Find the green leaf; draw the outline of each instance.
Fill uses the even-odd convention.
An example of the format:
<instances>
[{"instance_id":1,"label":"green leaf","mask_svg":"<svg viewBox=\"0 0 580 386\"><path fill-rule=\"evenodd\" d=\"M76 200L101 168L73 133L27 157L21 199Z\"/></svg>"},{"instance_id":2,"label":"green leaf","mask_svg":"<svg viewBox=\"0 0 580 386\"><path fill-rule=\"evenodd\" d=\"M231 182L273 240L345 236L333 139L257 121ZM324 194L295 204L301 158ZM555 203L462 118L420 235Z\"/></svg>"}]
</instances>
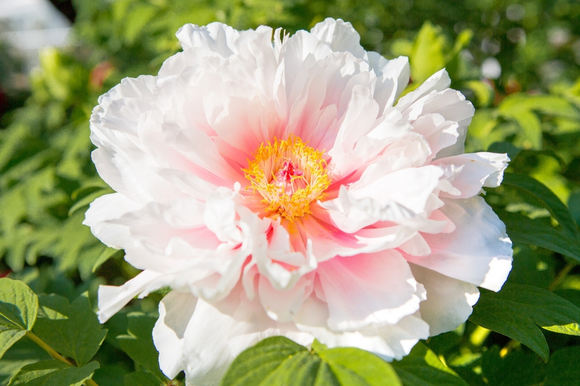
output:
<instances>
[{"instance_id":1,"label":"green leaf","mask_svg":"<svg viewBox=\"0 0 580 386\"><path fill-rule=\"evenodd\" d=\"M405 386L433 386L437 385L456 386L467 386L467 383L461 378L451 369L441 362L435 353L422 343L418 343L412 350L410 354L405 357L400 361L394 361L392 365Z\"/></svg>"},{"instance_id":2,"label":"green leaf","mask_svg":"<svg viewBox=\"0 0 580 386\"><path fill-rule=\"evenodd\" d=\"M71 216L78 210L88 206L90 204L96 199L108 193L112 193L114 191L111 189L101 189L88 194L77 201L73 204L69 210L68 215Z\"/></svg>"},{"instance_id":3,"label":"green leaf","mask_svg":"<svg viewBox=\"0 0 580 386\"><path fill-rule=\"evenodd\" d=\"M533 196L543 204L562 227L565 232L574 238L578 238L579 234L578 228L568 208L550 189L540 182L533 178L526 175L513 173L505 173L502 184L512 186L523 192Z\"/></svg>"},{"instance_id":4,"label":"green leaf","mask_svg":"<svg viewBox=\"0 0 580 386\"><path fill-rule=\"evenodd\" d=\"M81 367L75 367L59 361L53 360L47 360L24 366L10 381L9 386L81 386L86 380L91 378L95 370L99 368L99 364L93 361Z\"/></svg>"},{"instance_id":5,"label":"green leaf","mask_svg":"<svg viewBox=\"0 0 580 386\"><path fill-rule=\"evenodd\" d=\"M304 347L284 337L272 337L264 340L241 353L233 362L221 382L221 386L264 386L301 385L331 386L335 385L370 386L388 385L397 386L401 385L400 381L390 365L374 355L359 349L349 348L326 349L320 344L316 345L316 349L311 352Z\"/></svg>"},{"instance_id":6,"label":"green leaf","mask_svg":"<svg viewBox=\"0 0 580 386\"><path fill-rule=\"evenodd\" d=\"M38 309L38 298L27 285L20 281L7 278L2 278L0 281L0 359L8 349L25 335L34 325L37 317Z\"/></svg>"},{"instance_id":7,"label":"green leaf","mask_svg":"<svg viewBox=\"0 0 580 386\"><path fill-rule=\"evenodd\" d=\"M483 354L481 360L481 368L482 374L486 379L488 385L499 386L539 386L545 378L545 369L546 365L539 357L529 350L515 350L511 351L506 355L500 355L500 348L494 345L486 350Z\"/></svg>"},{"instance_id":8,"label":"green leaf","mask_svg":"<svg viewBox=\"0 0 580 386\"><path fill-rule=\"evenodd\" d=\"M138 371L125 375L124 382L125 386L133 386L137 385L142 386L162 386L162 382L160 382L159 378L151 373L142 371Z\"/></svg>"},{"instance_id":9,"label":"green leaf","mask_svg":"<svg viewBox=\"0 0 580 386\"><path fill-rule=\"evenodd\" d=\"M20 281L14 280L7 278L2 278L0 281L0 326L11 329L24 330L31 330L35 323L38 311L38 298L27 285Z\"/></svg>"},{"instance_id":10,"label":"green leaf","mask_svg":"<svg viewBox=\"0 0 580 386\"><path fill-rule=\"evenodd\" d=\"M548 327L559 325L566 325L580 320L580 309L568 301L548 291L533 286L512 284L506 286L498 293L482 290L481 296L469 320L483 327L505 335L526 345L534 351L547 362L549 355L549 349L544 336L537 326Z\"/></svg>"},{"instance_id":11,"label":"green leaf","mask_svg":"<svg viewBox=\"0 0 580 386\"><path fill-rule=\"evenodd\" d=\"M115 249L114 248L106 247L99 256L93 266L92 271L93 273L97 271L99 267L111 258L117 254L125 253L121 250Z\"/></svg>"},{"instance_id":12,"label":"green leaf","mask_svg":"<svg viewBox=\"0 0 580 386\"><path fill-rule=\"evenodd\" d=\"M542 327L543 329L557 333L566 335L579 336L580 336L580 325L577 323L572 323L565 325L543 326Z\"/></svg>"},{"instance_id":13,"label":"green leaf","mask_svg":"<svg viewBox=\"0 0 580 386\"><path fill-rule=\"evenodd\" d=\"M574 259L580 262L580 247L562 232L541 219L530 219L529 217L515 213L503 212L498 212L498 214L506 226L507 232L513 242L535 245L565 255Z\"/></svg>"},{"instance_id":14,"label":"green leaf","mask_svg":"<svg viewBox=\"0 0 580 386\"><path fill-rule=\"evenodd\" d=\"M419 31L414 42L410 58L411 74L415 84L420 84L430 76L445 66L446 62L445 53L448 49L445 38L441 30L441 27L435 26L429 22L425 22Z\"/></svg>"},{"instance_id":15,"label":"green leaf","mask_svg":"<svg viewBox=\"0 0 580 386\"><path fill-rule=\"evenodd\" d=\"M152 335L152 330L157 319L138 312L128 314L128 327L127 329L128 335L121 335L116 338L122 349L136 362L157 376L159 380L166 381L167 379L159 369L158 352L153 344Z\"/></svg>"},{"instance_id":16,"label":"green leaf","mask_svg":"<svg viewBox=\"0 0 580 386\"><path fill-rule=\"evenodd\" d=\"M103 330L90 306L89 301L86 295L81 295L71 305L66 298L56 295L46 295L39 298L42 312L34 328L33 332L50 346L64 356L72 358L81 366L89 362L98 350L108 331Z\"/></svg>"},{"instance_id":17,"label":"green leaf","mask_svg":"<svg viewBox=\"0 0 580 386\"><path fill-rule=\"evenodd\" d=\"M26 335L26 330L3 330L4 326L0 326L0 360L7 350L17 342L24 336Z\"/></svg>"},{"instance_id":18,"label":"green leaf","mask_svg":"<svg viewBox=\"0 0 580 386\"><path fill-rule=\"evenodd\" d=\"M547 366L547 374L544 386L578 385L580 378L580 366L578 366L580 355L580 347L576 346L572 347L564 348L555 352L552 356Z\"/></svg>"}]
</instances>

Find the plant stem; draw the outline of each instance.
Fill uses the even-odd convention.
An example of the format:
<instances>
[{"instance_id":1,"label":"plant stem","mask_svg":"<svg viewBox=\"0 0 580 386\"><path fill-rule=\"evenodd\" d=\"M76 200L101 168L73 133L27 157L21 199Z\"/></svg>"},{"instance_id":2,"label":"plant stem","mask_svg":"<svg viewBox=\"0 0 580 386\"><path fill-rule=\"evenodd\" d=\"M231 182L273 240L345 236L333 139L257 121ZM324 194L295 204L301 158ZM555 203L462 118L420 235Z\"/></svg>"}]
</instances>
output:
<instances>
[{"instance_id":1,"label":"plant stem","mask_svg":"<svg viewBox=\"0 0 580 386\"><path fill-rule=\"evenodd\" d=\"M57 352L41 339L33 333L31 331L27 331L26 335L34 342L45 351L54 359L63 362L72 366L75 365L70 361L61 355ZM86 386L99 386L96 382L91 379L87 379L85 382Z\"/></svg>"},{"instance_id":2,"label":"plant stem","mask_svg":"<svg viewBox=\"0 0 580 386\"><path fill-rule=\"evenodd\" d=\"M41 339L33 333L31 331L27 331L27 336L34 342L49 354L52 358L68 364L75 366L70 361L65 358L53 349L46 343Z\"/></svg>"},{"instance_id":3,"label":"plant stem","mask_svg":"<svg viewBox=\"0 0 580 386\"><path fill-rule=\"evenodd\" d=\"M550 284L548 288L549 291L553 291L559 287L563 282L566 278L567 276L570 272L577 264L576 262L570 262L566 264L566 265L558 274Z\"/></svg>"}]
</instances>

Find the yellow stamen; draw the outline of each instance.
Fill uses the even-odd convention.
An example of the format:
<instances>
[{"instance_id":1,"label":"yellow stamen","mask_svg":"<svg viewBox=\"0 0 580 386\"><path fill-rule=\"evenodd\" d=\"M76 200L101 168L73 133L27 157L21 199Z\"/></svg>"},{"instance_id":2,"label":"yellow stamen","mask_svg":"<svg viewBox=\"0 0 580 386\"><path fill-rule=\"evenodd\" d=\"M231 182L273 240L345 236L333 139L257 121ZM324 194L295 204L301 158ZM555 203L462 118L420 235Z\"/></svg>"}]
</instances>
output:
<instances>
[{"instance_id":1,"label":"yellow stamen","mask_svg":"<svg viewBox=\"0 0 580 386\"><path fill-rule=\"evenodd\" d=\"M274 143L262 144L254 155L254 159L249 162L247 169L243 169L245 176L251 184L248 188L261 195L266 206L265 215L272 218L282 217L290 221L311 213L310 208L311 201L324 198L323 192L330 186L330 179L326 171L326 163L322 157L324 153L306 145L299 137L292 136L287 140L281 140L275 139Z\"/></svg>"}]
</instances>

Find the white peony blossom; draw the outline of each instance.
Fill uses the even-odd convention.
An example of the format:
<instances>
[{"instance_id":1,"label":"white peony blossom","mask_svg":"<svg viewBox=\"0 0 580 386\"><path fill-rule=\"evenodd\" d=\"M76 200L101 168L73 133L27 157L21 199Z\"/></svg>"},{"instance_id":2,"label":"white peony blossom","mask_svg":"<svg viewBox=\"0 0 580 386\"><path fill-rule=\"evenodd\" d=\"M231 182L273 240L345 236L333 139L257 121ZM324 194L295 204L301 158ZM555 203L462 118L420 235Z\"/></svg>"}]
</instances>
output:
<instances>
[{"instance_id":1,"label":"white peony blossom","mask_svg":"<svg viewBox=\"0 0 580 386\"><path fill-rule=\"evenodd\" d=\"M361 48L356 30L343 20L327 19L308 32L302 30L291 36L265 26L241 32L218 22L203 27L187 24L176 33L184 50L166 60L157 76L128 77L101 98L91 117L93 160L102 178L117 192L97 199L88 210L85 222L96 236L111 247L125 249L127 262L144 271L121 287L102 286L99 291L99 317L103 323L133 298L167 286L173 289L160 303L160 317L152 333L163 372L171 379L184 369L189 384L217 385L226 368L240 352L264 338L281 334L305 346L316 339L330 347L347 346L368 350L389 358L403 358L419 340L454 329L468 318L479 295L477 286L499 291L511 268L512 250L502 222L479 195L483 187L498 187L508 160L505 154L481 153L463 154L463 142L475 108L457 91L448 88L451 80L442 69L414 91L400 97L409 80L408 58L387 59Z\"/></svg>"}]
</instances>

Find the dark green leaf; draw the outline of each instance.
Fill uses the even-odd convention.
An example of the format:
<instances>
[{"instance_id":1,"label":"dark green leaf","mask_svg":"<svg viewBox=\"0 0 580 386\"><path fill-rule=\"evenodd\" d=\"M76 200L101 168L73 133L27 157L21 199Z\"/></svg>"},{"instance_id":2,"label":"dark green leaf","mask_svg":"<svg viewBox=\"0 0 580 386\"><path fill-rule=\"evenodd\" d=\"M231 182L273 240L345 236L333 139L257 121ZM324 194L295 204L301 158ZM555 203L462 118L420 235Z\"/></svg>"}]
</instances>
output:
<instances>
[{"instance_id":1,"label":"dark green leaf","mask_svg":"<svg viewBox=\"0 0 580 386\"><path fill-rule=\"evenodd\" d=\"M33 332L62 355L72 358L81 366L89 362L98 350L108 331L103 330L90 306L88 298L83 294L70 305L66 298L56 295L40 296L40 304L43 312L39 317Z\"/></svg>"},{"instance_id":2,"label":"dark green leaf","mask_svg":"<svg viewBox=\"0 0 580 386\"><path fill-rule=\"evenodd\" d=\"M547 366L547 374L545 386L575 386L580 384L580 347L577 346L573 347L564 348L555 352L552 356Z\"/></svg>"},{"instance_id":3,"label":"dark green leaf","mask_svg":"<svg viewBox=\"0 0 580 386\"><path fill-rule=\"evenodd\" d=\"M499 386L538 386L545 378L546 365L539 357L529 350L516 350L512 351L507 355L500 355L500 350L498 346L493 346L484 352L482 358L481 363L482 375L486 378L488 385Z\"/></svg>"},{"instance_id":4,"label":"dark green leaf","mask_svg":"<svg viewBox=\"0 0 580 386\"><path fill-rule=\"evenodd\" d=\"M130 313L128 316L128 327L127 329L128 335L117 336L117 340L124 351L135 361L157 376L162 381L168 380L159 369L158 354L152 340L152 330L157 319L142 313Z\"/></svg>"},{"instance_id":5,"label":"dark green leaf","mask_svg":"<svg viewBox=\"0 0 580 386\"><path fill-rule=\"evenodd\" d=\"M98 362L91 362L81 367L75 367L59 361L53 360L47 360L24 366L10 381L9 386L81 386L86 380L91 378L95 370L99 368Z\"/></svg>"},{"instance_id":6,"label":"dark green leaf","mask_svg":"<svg viewBox=\"0 0 580 386\"><path fill-rule=\"evenodd\" d=\"M529 194L540 200L562 227L565 232L573 238L577 238L579 234L576 224L567 206L546 186L532 177L526 175L513 173L505 173L503 181L503 185L509 185Z\"/></svg>"},{"instance_id":7,"label":"dark green leaf","mask_svg":"<svg viewBox=\"0 0 580 386\"><path fill-rule=\"evenodd\" d=\"M160 381L158 377L151 373L142 371L135 372L125 375L124 380L124 386L133 386L137 385L142 386L162 386L163 383Z\"/></svg>"},{"instance_id":8,"label":"dark green leaf","mask_svg":"<svg viewBox=\"0 0 580 386\"><path fill-rule=\"evenodd\" d=\"M412 350L410 354L405 357L400 361L395 361L392 365L405 386L433 386L437 385L460 386L467 386L467 383L452 370L441 362L435 353L422 343L418 343Z\"/></svg>"},{"instance_id":9,"label":"dark green leaf","mask_svg":"<svg viewBox=\"0 0 580 386\"><path fill-rule=\"evenodd\" d=\"M551 226L548 222L541 219L532 219L526 216L520 214L507 212L499 212L499 216L505 224L509 237L515 242L534 245L554 251L580 261L580 247L561 231Z\"/></svg>"},{"instance_id":10,"label":"dark green leaf","mask_svg":"<svg viewBox=\"0 0 580 386\"><path fill-rule=\"evenodd\" d=\"M390 365L374 355L359 349L349 348L325 349L323 345L317 344L314 351L310 352L304 347L284 337L273 337L264 340L243 352L235 359L222 380L221 386L287 386L294 385L337 386L341 385L358 386L401 385L400 381Z\"/></svg>"},{"instance_id":11,"label":"dark green leaf","mask_svg":"<svg viewBox=\"0 0 580 386\"><path fill-rule=\"evenodd\" d=\"M507 336L524 344L533 350L547 362L549 353L548 345L541 331L536 325L545 326L565 325L580 320L580 309L568 301L548 291L533 286L512 284L506 286L502 291L495 293L488 291L483 291L470 319L474 323Z\"/></svg>"}]
</instances>

